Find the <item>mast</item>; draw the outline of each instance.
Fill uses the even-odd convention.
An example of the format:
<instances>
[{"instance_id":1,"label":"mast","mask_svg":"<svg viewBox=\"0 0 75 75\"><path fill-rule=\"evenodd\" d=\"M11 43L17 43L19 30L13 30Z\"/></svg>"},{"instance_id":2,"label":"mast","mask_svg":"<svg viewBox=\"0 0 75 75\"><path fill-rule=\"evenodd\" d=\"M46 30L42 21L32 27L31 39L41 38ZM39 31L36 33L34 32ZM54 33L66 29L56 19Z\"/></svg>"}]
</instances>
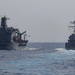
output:
<instances>
[{"instance_id":1,"label":"mast","mask_svg":"<svg viewBox=\"0 0 75 75\"><path fill-rule=\"evenodd\" d=\"M75 21L73 22L69 22L72 24L74 24L73 26L68 26L71 28L73 28L73 34L75 34L75 26Z\"/></svg>"}]
</instances>

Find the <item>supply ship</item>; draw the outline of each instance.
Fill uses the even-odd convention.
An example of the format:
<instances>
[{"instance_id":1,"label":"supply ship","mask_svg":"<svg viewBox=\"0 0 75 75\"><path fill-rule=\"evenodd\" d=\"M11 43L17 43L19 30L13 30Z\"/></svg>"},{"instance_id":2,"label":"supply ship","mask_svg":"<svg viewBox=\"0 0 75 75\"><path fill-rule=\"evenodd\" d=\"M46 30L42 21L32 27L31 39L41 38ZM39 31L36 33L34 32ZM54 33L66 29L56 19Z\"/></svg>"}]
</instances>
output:
<instances>
[{"instance_id":1,"label":"supply ship","mask_svg":"<svg viewBox=\"0 0 75 75\"><path fill-rule=\"evenodd\" d=\"M6 22L8 22L6 21L10 19L5 16L1 18L0 32L0 50L18 50L16 49L20 50L18 49L24 49L26 46L28 42L28 40L26 40L26 31L25 31L21 33L19 29L11 27L8 27Z\"/></svg>"},{"instance_id":2,"label":"supply ship","mask_svg":"<svg viewBox=\"0 0 75 75\"><path fill-rule=\"evenodd\" d=\"M75 50L75 21L73 22L69 22L74 25L72 26L68 26L71 28L73 28L73 33L70 35L67 43L65 43L65 48L68 50Z\"/></svg>"}]
</instances>

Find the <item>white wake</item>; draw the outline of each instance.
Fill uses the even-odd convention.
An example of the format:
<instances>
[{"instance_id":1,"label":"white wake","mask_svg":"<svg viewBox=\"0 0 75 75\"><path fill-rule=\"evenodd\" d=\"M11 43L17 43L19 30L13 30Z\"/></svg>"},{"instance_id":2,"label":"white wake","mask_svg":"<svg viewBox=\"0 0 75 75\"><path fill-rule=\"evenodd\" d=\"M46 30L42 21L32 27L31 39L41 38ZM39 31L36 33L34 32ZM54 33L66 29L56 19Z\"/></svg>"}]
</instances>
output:
<instances>
[{"instance_id":1,"label":"white wake","mask_svg":"<svg viewBox=\"0 0 75 75\"><path fill-rule=\"evenodd\" d=\"M29 48L27 47L21 50L45 50L41 47L37 48Z\"/></svg>"},{"instance_id":2,"label":"white wake","mask_svg":"<svg viewBox=\"0 0 75 75\"><path fill-rule=\"evenodd\" d=\"M66 51L66 49L64 48L57 48L54 50L61 51Z\"/></svg>"}]
</instances>

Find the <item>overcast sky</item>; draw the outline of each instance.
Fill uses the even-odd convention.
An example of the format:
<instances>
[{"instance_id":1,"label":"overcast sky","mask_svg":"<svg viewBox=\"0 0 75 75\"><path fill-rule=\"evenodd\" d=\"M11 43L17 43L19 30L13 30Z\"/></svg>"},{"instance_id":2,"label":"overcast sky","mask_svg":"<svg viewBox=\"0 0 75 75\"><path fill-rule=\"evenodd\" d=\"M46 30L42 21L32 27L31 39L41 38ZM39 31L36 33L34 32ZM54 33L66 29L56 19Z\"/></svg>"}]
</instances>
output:
<instances>
[{"instance_id":1,"label":"overcast sky","mask_svg":"<svg viewBox=\"0 0 75 75\"><path fill-rule=\"evenodd\" d=\"M28 38L30 42L66 42L68 39L68 37L71 33L71 31L68 31L68 25L71 25L69 24L71 20L72 21L73 21L75 16L75 0L0 0L0 17L4 15L6 15L9 19L10 17L10 19L7 24L9 25L7 26L11 26L19 28L21 32L25 30L26 30L28 35L30 35L30 38Z\"/></svg>"}]
</instances>

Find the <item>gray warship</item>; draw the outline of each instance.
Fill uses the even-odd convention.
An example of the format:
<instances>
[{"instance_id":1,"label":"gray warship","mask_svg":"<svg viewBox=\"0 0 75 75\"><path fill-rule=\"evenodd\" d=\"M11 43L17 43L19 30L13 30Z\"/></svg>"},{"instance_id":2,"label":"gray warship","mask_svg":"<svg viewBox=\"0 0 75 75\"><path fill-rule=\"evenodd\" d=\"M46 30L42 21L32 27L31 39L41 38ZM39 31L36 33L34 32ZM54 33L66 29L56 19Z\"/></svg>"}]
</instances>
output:
<instances>
[{"instance_id":1,"label":"gray warship","mask_svg":"<svg viewBox=\"0 0 75 75\"><path fill-rule=\"evenodd\" d=\"M8 23L6 23L9 18L8 18L5 16L1 18L0 32L0 50L11 50L24 49L26 46L28 42L28 40L26 40L26 31L25 31L21 33L19 29L11 27L8 27L7 24Z\"/></svg>"},{"instance_id":2,"label":"gray warship","mask_svg":"<svg viewBox=\"0 0 75 75\"><path fill-rule=\"evenodd\" d=\"M73 22L69 22L74 25L72 26L68 26L71 28L73 28L73 32L69 37L68 42L65 43L65 48L68 50L75 50L75 21Z\"/></svg>"}]
</instances>

